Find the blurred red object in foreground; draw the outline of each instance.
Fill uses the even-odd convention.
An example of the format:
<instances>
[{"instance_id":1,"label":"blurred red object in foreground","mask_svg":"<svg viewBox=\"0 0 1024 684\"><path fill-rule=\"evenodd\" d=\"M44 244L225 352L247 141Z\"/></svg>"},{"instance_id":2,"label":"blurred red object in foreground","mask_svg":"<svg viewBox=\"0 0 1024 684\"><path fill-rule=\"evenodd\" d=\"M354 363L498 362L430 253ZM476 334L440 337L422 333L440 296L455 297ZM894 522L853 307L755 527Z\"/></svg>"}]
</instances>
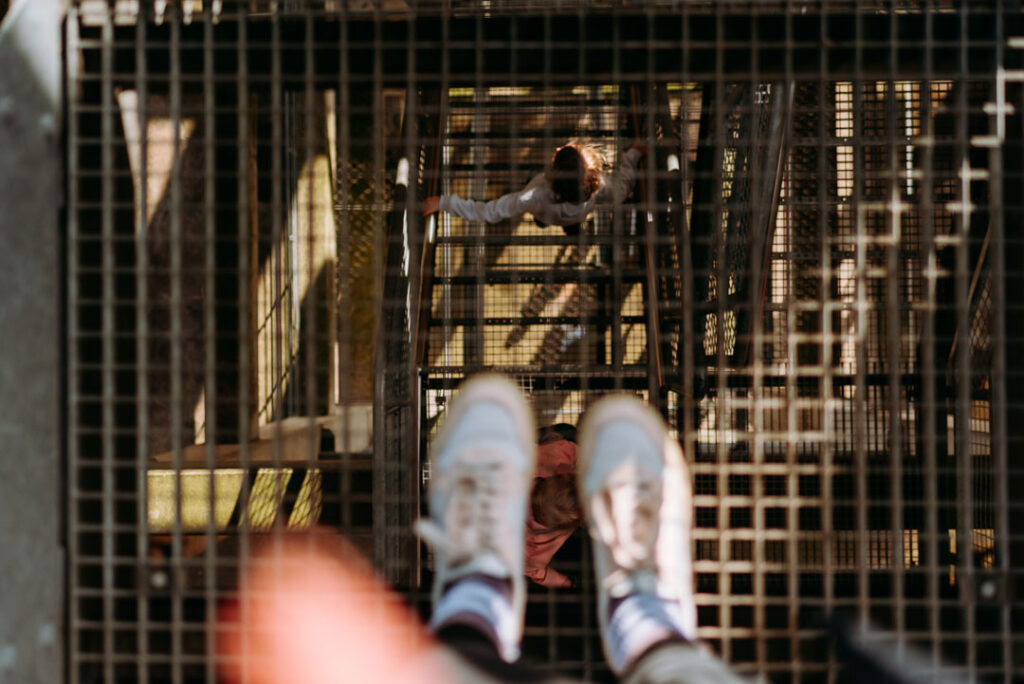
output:
<instances>
[{"instance_id":1,"label":"blurred red object in foreground","mask_svg":"<svg viewBox=\"0 0 1024 684\"><path fill-rule=\"evenodd\" d=\"M321 531L279 535L262 542L243 568L237 602L225 603L218 612L219 664L224 680L233 684L277 684L307 682L399 682L403 684L435 684L443 680L427 653L435 645L417 618L395 593L388 590L353 546L335 535Z\"/></svg>"}]
</instances>

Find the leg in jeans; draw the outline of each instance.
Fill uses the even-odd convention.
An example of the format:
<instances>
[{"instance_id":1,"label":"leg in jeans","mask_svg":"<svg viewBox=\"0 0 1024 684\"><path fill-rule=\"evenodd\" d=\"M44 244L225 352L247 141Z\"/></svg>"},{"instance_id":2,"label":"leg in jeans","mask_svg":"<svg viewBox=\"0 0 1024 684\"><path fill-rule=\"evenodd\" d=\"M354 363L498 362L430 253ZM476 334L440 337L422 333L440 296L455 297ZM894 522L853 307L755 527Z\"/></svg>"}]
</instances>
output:
<instances>
[{"instance_id":1,"label":"leg in jeans","mask_svg":"<svg viewBox=\"0 0 1024 684\"><path fill-rule=\"evenodd\" d=\"M494 375L482 375L464 383L432 445L432 475L429 499L430 520L420 521L416 529L436 552L431 626L439 640L453 648L478 671L505 682L538 681L538 673L517 664L522 634L526 592L523 570L525 514L535 466L534 428L532 416L519 390L510 380Z\"/></svg>"},{"instance_id":2,"label":"leg in jeans","mask_svg":"<svg viewBox=\"0 0 1024 684\"><path fill-rule=\"evenodd\" d=\"M727 665L699 645L680 640L670 640L656 645L638 657L621 679L624 684L742 684L746 681L731 671Z\"/></svg>"},{"instance_id":3,"label":"leg in jeans","mask_svg":"<svg viewBox=\"0 0 1024 684\"><path fill-rule=\"evenodd\" d=\"M448 667L453 682L472 684L481 684L485 682L500 682L504 684L533 684L542 683L553 684L564 681L541 669L528 666L521 662L507 663L502 657L487 633L469 625L453 624L436 632L436 638L458 656L455 667Z\"/></svg>"},{"instance_id":4,"label":"leg in jeans","mask_svg":"<svg viewBox=\"0 0 1024 684\"><path fill-rule=\"evenodd\" d=\"M730 683L741 681L697 643L696 608L693 594L690 533L692 507L689 477L679 444L669 436L660 415L634 397L616 395L601 400L587 413L580 431L578 489L592 539L598 600L598 613L605 655L614 672L631 684L658 684L672 682Z\"/></svg>"}]
</instances>

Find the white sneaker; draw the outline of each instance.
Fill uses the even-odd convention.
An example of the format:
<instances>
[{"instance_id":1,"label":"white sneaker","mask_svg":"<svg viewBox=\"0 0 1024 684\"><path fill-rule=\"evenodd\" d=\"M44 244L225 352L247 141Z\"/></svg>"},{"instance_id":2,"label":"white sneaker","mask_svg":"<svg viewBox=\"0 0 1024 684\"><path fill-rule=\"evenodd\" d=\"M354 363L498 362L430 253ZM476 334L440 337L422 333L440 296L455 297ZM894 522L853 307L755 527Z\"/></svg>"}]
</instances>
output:
<instances>
[{"instance_id":1,"label":"white sneaker","mask_svg":"<svg viewBox=\"0 0 1024 684\"><path fill-rule=\"evenodd\" d=\"M490 626L500 653L509 663L518 658L525 610L524 537L529 491L535 471L535 434L532 415L517 385L501 375L478 375L463 384L432 444L429 504L430 520L419 520L416 531L435 551L432 628L437 629L473 617L468 622ZM509 596L484 583L471 581L482 576L512 587Z\"/></svg>"},{"instance_id":2,"label":"white sneaker","mask_svg":"<svg viewBox=\"0 0 1024 684\"><path fill-rule=\"evenodd\" d=\"M666 639L681 638L695 643L697 637L690 543L692 504L690 481L679 444L669 436L662 419L654 410L632 396L616 395L599 400L586 414L580 431L578 477L580 497L592 539L600 623L605 654L614 672L621 674L648 648Z\"/></svg>"}]
</instances>

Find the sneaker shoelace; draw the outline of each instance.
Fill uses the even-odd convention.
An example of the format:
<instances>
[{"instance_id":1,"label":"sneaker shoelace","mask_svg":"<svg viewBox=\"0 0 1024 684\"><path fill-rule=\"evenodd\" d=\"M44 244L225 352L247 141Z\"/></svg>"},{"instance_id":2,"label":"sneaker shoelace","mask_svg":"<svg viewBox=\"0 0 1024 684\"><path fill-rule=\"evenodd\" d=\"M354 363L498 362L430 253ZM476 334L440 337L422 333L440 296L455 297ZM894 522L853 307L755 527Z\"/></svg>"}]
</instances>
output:
<instances>
[{"instance_id":1,"label":"sneaker shoelace","mask_svg":"<svg viewBox=\"0 0 1024 684\"><path fill-rule=\"evenodd\" d=\"M651 481L639 480L627 485L612 486L602 492L595 510L597 526L603 542L608 548L617 567L603 581L607 589L618 587L632 591L647 591L656 592L658 583L657 560L655 556L655 542L658 531L658 511L656 505L658 484Z\"/></svg>"},{"instance_id":2,"label":"sneaker shoelace","mask_svg":"<svg viewBox=\"0 0 1024 684\"><path fill-rule=\"evenodd\" d=\"M441 520L421 519L416 522L416 532L439 553L445 556L449 569L466 562L483 551L490 551L502 558L497 542L504 537L501 530L502 520L497 509L500 500L502 467L499 461L479 462L459 464L458 473L450 476L453 480L451 484L452 490Z\"/></svg>"}]
</instances>

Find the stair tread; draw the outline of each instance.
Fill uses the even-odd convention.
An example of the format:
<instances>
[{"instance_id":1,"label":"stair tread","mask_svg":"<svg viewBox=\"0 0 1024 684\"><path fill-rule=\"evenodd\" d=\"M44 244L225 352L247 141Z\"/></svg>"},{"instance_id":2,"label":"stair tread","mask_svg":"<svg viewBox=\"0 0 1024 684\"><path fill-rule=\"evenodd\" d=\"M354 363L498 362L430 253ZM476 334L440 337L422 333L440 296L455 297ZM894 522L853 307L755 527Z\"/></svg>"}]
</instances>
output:
<instances>
[{"instance_id":1,"label":"stair tread","mask_svg":"<svg viewBox=\"0 0 1024 684\"><path fill-rule=\"evenodd\" d=\"M553 226L547 229L552 233L547 235L483 235L479 236L467 235L441 236L436 238L436 243L464 246L497 245L510 247L525 246L572 246L613 245L624 246L635 245L639 246L645 243L644 237L640 235L594 235L572 236L564 234L559 227Z\"/></svg>"},{"instance_id":2,"label":"stair tread","mask_svg":"<svg viewBox=\"0 0 1024 684\"><path fill-rule=\"evenodd\" d=\"M576 364L560 363L557 368L534 365L494 365L486 367L488 371L514 376L524 376L558 378L568 376L586 378L603 378L612 379L622 377L646 377L648 373L648 367L646 363L624 365L618 368ZM426 366L422 369L428 374L445 374L462 375L467 373L466 366Z\"/></svg>"},{"instance_id":3,"label":"stair tread","mask_svg":"<svg viewBox=\"0 0 1024 684\"><path fill-rule=\"evenodd\" d=\"M487 270L478 275L435 276L435 283L459 285L481 282L496 284L527 283L538 283L549 282L556 283L581 282L599 284L612 282L615 275L612 270L582 269L574 268L570 269L546 268L527 268L523 266L516 266L505 270ZM638 282L646 277L645 271L638 269L622 269L620 273L623 282Z\"/></svg>"},{"instance_id":4,"label":"stair tread","mask_svg":"<svg viewBox=\"0 0 1024 684\"><path fill-rule=\"evenodd\" d=\"M446 324L451 325L469 326L480 325L522 325L526 326L587 324L594 325L612 323L613 317L609 315L577 315L575 316L489 316L481 319L473 316L459 317L442 317L432 316L429 323L433 327L438 327ZM620 322L629 324L646 322L646 316L641 314L619 315Z\"/></svg>"}]
</instances>

